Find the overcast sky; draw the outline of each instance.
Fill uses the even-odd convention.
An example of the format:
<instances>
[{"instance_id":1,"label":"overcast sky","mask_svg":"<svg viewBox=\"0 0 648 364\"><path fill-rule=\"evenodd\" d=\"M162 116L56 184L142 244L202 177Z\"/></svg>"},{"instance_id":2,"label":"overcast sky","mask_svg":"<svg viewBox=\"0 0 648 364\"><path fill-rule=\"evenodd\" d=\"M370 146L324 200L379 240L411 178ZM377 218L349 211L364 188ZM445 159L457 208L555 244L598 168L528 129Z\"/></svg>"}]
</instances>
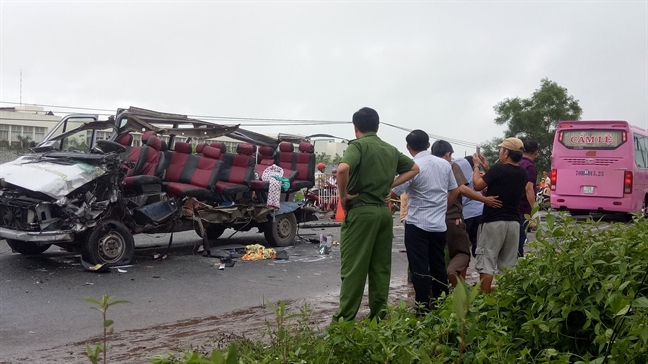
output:
<instances>
[{"instance_id":1,"label":"overcast sky","mask_svg":"<svg viewBox=\"0 0 648 364\"><path fill-rule=\"evenodd\" d=\"M97 2L14 2L0 1L0 101L18 102L20 69L23 73L22 102L113 109L132 105L176 114L350 121L353 113L364 105L377 109L382 121L410 128L421 128L432 134L478 143L500 136L505 128L494 124L493 106L508 97L529 97L544 76L568 89L584 109L583 119L621 119L648 128L648 14L646 1L624 2L397 2ZM248 127L259 132L326 133L353 138L352 125L329 126ZM406 132L382 125L378 135L403 150ZM457 155L473 149L455 147Z\"/></svg>"}]
</instances>

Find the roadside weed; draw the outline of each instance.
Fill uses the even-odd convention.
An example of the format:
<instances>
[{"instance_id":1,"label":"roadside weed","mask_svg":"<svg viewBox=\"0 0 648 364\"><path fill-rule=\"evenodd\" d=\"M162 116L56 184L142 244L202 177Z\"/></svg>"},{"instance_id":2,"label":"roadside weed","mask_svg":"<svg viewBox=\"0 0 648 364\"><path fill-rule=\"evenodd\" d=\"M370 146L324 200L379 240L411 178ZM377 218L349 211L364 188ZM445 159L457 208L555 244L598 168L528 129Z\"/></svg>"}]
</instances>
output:
<instances>
[{"instance_id":1,"label":"roadside weed","mask_svg":"<svg viewBox=\"0 0 648 364\"><path fill-rule=\"evenodd\" d=\"M87 342L86 347L87 356L91 363L95 364L99 363L100 358L103 353L103 359L102 363L107 363L107 353L110 347L108 340L108 335L114 332L113 326L114 321L107 318L107 314L108 308L114 305L125 303L130 303L129 301L121 300L114 300L115 297L104 294L100 300L98 301L91 298L83 298L81 299L94 305L91 308L101 313L103 318L103 338L102 343L95 344L92 348Z\"/></svg>"}]
</instances>

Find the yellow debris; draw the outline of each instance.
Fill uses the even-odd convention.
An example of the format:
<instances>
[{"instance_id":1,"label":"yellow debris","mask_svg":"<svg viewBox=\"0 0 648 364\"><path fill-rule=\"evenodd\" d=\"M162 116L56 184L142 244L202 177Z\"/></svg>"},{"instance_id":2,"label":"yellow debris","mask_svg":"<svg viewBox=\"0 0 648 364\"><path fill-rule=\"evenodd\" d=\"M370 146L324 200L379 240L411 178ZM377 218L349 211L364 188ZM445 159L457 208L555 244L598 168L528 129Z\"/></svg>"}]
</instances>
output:
<instances>
[{"instance_id":1,"label":"yellow debris","mask_svg":"<svg viewBox=\"0 0 648 364\"><path fill-rule=\"evenodd\" d=\"M276 255L276 251L271 248L267 248L259 244L253 244L245 247L246 253L243 257L239 258L242 260L253 261L265 259L275 259Z\"/></svg>"}]
</instances>

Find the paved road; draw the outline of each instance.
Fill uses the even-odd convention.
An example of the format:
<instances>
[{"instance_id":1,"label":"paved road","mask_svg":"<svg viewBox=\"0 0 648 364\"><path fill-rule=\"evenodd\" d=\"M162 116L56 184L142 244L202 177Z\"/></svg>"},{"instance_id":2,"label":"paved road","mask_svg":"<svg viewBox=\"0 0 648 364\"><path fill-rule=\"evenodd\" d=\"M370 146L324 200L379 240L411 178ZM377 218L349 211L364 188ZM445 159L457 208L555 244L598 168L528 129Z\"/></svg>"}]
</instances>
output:
<instances>
[{"instance_id":1,"label":"paved road","mask_svg":"<svg viewBox=\"0 0 648 364\"><path fill-rule=\"evenodd\" d=\"M165 235L136 237L136 258L133 267L122 268L128 272L99 274L84 271L77 257L54 246L40 256L28 257L13 253L4 241L0 242L0 360L20 354L87 339L98 334L102 323L99 314L79 298L86 297L98 298L105 293L133 303L112 307L109 315L114 318L116 331L144 328L191 318L219 315L237 309L259 305L264 300L277 301L335 294L339 292L339 250L336 246L329 255L318 255L318 244L299 242L289 249L290 257L288 261L237 262L234 267L218 270L218 259L192 254L193 246L201 244L194 232L175 234L172 254L163 261L152 260L153 253L162 251L169 238ZM406 255L397 251L404 248L402 241L402 226L395 229L396 235L393 258L393 279L405 275ZM218 240L219 245L239 244L246 245L263 239L261 234L249 232L226 240ZM331 234L339 239L339 228L300 229L300 236L314 238L321 233ZM227 230L224 236L231 234L234 230Z\"/></svg>"}]
</instances>

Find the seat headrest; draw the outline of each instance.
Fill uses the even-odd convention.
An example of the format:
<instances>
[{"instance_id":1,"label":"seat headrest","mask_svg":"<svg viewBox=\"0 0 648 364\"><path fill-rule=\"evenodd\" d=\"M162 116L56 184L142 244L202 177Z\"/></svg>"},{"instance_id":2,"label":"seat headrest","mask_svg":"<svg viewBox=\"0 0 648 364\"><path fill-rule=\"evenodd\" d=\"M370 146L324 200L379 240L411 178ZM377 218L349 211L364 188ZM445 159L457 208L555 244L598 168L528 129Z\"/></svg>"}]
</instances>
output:
<instances>
[{"instance_id":1,"label":"seat headrest","mask_svg":"<svg viewBox=\"0 0 648 364\"><path fill-rule=\"evenodd\" d=\"M243 155L250 156L254 155L256 151L256 147L254 145L247 143L242 143L237 146L237 153Z\"/></svg>"},{"instance_id":2,"label":"seat headrest","mask_svg":"<svg viewBox=\"0 0 648 364\"><path fill-rule=\"evenodd\" d=\"M162 142L159 138L154 135L151 135L147 140L147 141L146 145L158 151L164 150L162 148Z\"/></svg>"},{"instance_id":3,"label":"seat headrest","mask_svg":"<svg viewBox=\"0 0 648 364\"><path fill-rule=\"evenodd\" d=\"M187 154L191 154L192 152L192 148L191 144L183 142L176 142L174 145L174 151L180 153Z\"/></svg>"},{"instance_id":4,"label":"seat headrest","mask_svg":"<svg viewBox=\"0 0 648 364\"><path fill-rule=\"evenodd\" d=\"M207 145L208 144L203 143L196 145L196 153L199 154L203 153L204 149Z\"/></svg>"},{"instance_id":5,"label":"seat headrest","mask_svg":"<svg viewBox=\"0 0 648 364\"><path fill-rule=\"evenodd\" d=\"M294 150L294 146L292 143L288 142L281 142L279 146L280 153L281 152L293 152Z\"/></svg>"},{"instance_id":6,"label":"seat headrest","mask_svg":"<svg viewBox=\"0 0 648 364\"><path fill-rule=\"evenodd\" d=\"M203 156L213 159L219 159L221 154L221 150L220 149L209 146L206 146L203 150Z\"/></svg>"},{"instance_id":7,"label":"seat headrest","mask_svg":"<svg viewBox=\"0 0 648 364\"><path fill-rule=\"evenodd\" d=\"M222 152L220 153L225 153L227 152L227 148L225 144L220 142L212 142L210 145L211 147L219 149Z\"/></svg>"},{"instance_id":8,"label":"seat headrest","mask_svg":"<svg viewBox=\"0 0 648 364\"><path fill-rule=\"evenodd\" d=\"M299 151L303 153L313 153L314 151L314 147L311 143L307 142L303 142L299 144Z\"/></svg>"},{"instance_id":9,"label":"seat headrest","mask_svg":"<svg viewBox=\"0 0 648 364\"><path fill-rule=\"evenodd\" d=\"M116 140L114 141L123 146L129 147L132 145L133 137L128 131L117 136Z\"/></svg>"},{"instance_id":10,"label":"seat headrest","mask_svg":"<svg viewBox=\"0 0 648 364\"><path fill-rule=\"evenodd\" d=\"M275 153L275 151L272 147L266 146L262 146L258 148L258 150L259 154L266 158L263 159L267 159L273 157Z\"/></svg>"},{"instance_id":11,"label":"seat headrest","mask_svg":"<svg viewBox=\"0 0 648 364\"><path fill-rule=\"evenodd\" d=\"M142 144L146 144L149 137L155 135L155 132L153 131L147 131L143 133L141 137Z\"/></svg>"}]
</instances>

